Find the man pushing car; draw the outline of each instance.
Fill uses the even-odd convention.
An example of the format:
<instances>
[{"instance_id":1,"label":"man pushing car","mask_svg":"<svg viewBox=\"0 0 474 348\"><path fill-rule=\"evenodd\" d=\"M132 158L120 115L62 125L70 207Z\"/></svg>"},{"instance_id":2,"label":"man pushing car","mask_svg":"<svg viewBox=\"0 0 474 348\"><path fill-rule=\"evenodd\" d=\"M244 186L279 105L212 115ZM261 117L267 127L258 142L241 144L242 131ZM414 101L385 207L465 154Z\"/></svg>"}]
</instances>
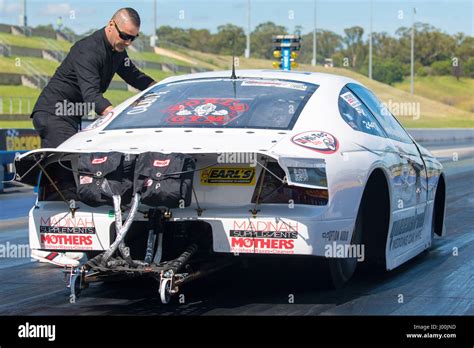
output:
<instances>
[{"instance_id":1,"label":"man pushing car","mask_svg":"<svg viewBox=\"0 0 474 348\"><path fill-rule=\"evenodd\" d=\"M121 8L113 16L105 27L82 39L73 45L70 51L38 98L32 113L33 124L41 139L41 148L55 148L80 130L82 116L92 109L98 115L103 116L112 111L113 107L110 101L103 96L116 72L127 83L137 89L143 90L156 83L153 79L139 70L129 58L126 49L139 36L140 18L136 10L129 8ZM77 266L83 253L62 253L36 250L32 250L32 257L42 262L47 262L59 265Z\"/></svg>"}]
</instances>

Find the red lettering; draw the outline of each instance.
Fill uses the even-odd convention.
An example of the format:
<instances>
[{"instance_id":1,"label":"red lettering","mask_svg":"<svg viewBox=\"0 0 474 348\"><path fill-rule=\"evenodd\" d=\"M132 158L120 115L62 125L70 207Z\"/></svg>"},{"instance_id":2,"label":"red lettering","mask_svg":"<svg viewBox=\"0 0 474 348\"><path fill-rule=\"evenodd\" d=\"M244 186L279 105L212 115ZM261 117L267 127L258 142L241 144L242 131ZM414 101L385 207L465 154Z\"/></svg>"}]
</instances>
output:
<instances>
[{"instance_id":1,"label":"red lettering","mask_svg":"<svg viewBox=\"0 0 474 348\"><path fill-rule=\"evenodd\" d=\"M76 235L72 236L58 235L57 236L53 235L54 236L48 235L42 235L41 238L41 243L47 244L74 245L92 245L93 241L91 236L82 236Z\"/></svg>"}]
</instances>

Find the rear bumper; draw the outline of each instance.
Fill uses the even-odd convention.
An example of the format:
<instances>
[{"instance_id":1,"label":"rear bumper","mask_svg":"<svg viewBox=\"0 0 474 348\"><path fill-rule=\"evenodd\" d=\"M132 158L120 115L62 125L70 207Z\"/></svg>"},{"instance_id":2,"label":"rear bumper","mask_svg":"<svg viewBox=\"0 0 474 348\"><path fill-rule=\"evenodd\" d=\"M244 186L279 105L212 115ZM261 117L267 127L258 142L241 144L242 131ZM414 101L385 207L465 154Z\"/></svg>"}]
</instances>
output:
<instances>
[{"instance_id":1,"label":"rear bumper","mask_svg":"<svg viewBox=\"0 0 474 348\"><path fill-rule=\"evenodd\" d=\"M254 218L251 212L255 205L232 207L207 207L199 217L194 207L179 209L173 209L171 221L204 221L212 227L213 251L221 253L283 254L325 256L328 245L350 243L355 219L341 219L327 220L321 219L326 207L296 205L292 208L279 204L265 204L258 207L258 211ZM92 250L105 250L112 243L114 219L111 207L92 208L78 202L78 210L73 219L63 202L39 202L36 208L31 209L29 219L29 231L30 245L32 249L85 251ZM136 221L146 220L143 214L137 214Z\"/></svg>"}]
</instances>

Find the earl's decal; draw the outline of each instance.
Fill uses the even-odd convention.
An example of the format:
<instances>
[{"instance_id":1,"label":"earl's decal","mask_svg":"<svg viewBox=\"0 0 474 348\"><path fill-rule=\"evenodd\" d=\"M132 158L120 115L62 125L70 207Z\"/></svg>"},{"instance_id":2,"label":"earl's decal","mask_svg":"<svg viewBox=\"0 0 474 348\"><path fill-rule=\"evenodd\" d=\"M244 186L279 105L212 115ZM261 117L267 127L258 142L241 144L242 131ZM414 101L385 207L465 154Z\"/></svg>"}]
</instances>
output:
<instances>
[{"instance_id":1,"label":"earl's decal","mask_svg":"<svg viewBox=\"0 0 474 348\"><path fill-rule=\"evenodd\" d=\"M200 181L201 185L254 185L256 173L255 168L229 167L214 167L201 171Z\"/></svg>"}]
</instances>

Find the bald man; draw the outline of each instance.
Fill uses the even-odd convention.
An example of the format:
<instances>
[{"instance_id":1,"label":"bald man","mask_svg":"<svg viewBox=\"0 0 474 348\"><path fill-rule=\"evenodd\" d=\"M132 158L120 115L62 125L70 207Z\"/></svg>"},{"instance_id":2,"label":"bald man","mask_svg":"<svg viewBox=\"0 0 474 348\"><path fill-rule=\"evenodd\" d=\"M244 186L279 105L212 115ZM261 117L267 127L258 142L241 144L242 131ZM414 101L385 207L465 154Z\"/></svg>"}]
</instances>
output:
<instances>
[{"instance_id":1,"label":"bald man","mask_svg":"<svg viewBox=\"0 0 474 348\"><path fill-rule=\"evenodd\" d=\"M103 96L109 85L115 73L132 86L142 91L156 82L140 71L136 67L128 57L126 50L139 35L140 23L140 18L137 12L131 8L122 8L117 11L105 27L82 39L73 45L70 51L38 98L32 113L33 124L41 139L42 148L55 148L80 130L82 116L93 110L99 115L105 115L113 109L112 103ZM37 250L32 250L32 257L42 262L46 262L61 266L77 266L83 253L62 253Z\"/></svg>"}]
</instances>

